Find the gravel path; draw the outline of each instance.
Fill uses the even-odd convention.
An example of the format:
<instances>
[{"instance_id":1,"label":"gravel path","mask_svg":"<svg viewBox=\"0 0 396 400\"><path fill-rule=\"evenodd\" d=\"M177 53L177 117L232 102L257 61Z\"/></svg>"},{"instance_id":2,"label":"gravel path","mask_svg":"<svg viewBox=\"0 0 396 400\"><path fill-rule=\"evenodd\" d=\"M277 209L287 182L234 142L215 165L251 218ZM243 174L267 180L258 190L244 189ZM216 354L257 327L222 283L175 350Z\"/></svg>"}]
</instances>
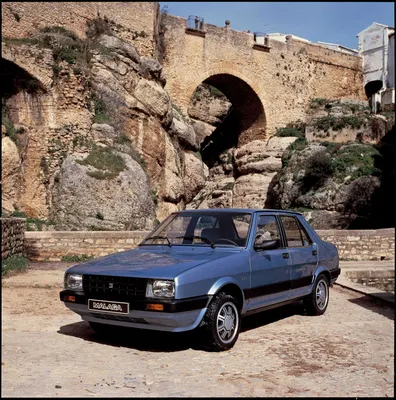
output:
<instances>
[{"instance_id":1,"label":"gravel path","mask_svg":"<svg viewBox=\"0 0 396 400\"><path fill-rule=\"evenodd\" d=\"M2 397L89 397L116 396L173 397L202 396L208 397L241 396L257 397L280 396L313 396L394 397L394 309L377 303L359 294L337 287L331 288L329 309L322 317L304 316L300 303L254 315L244 319L242 332L234 348L227 352L217 353L204 352L196 346L193 334L174 334L134 330L126 331L115 330L112 338L100 339L91 330L88 325L59 301L59 289L50 283L62 276L63 264L55 273L52 262L47 285L33 287L39 271L29 271L23 275L23 281L33 283L28 287L22 287L17 279L3 279L2 303Z\"/></svg>"}]
</instances>

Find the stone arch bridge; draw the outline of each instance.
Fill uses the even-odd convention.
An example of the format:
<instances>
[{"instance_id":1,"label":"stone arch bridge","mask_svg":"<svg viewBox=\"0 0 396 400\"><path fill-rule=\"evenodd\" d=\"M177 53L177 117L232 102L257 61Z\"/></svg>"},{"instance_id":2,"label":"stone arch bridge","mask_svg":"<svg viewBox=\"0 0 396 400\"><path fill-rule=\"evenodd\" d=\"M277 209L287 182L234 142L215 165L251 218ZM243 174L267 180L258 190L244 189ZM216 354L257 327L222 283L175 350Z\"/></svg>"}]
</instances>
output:
<instances>
[{"instance_id":1,"label":"stone arch bridge","mask_svg":"<svg viewBox=\"0 0 396 400\"><path fill-rule=\"evenodd\" d=\"M363 88L361 57L346 54L317 45L290 39L285 43L273 40L266 46L255 44L253 34L235 31L226 26L224 28L206 24L201 31L187 28L186 20L172 15L163 15L163 28L164 68L167 78L166 88L173 101L186 112L192 95L199 84L204 82L216 87L226 95L233 105L241 121L240 126L239 145L258 139L264 139L275 133L276 128L284 126L289 122L305 119L305 109L312 98L340 98L365 99Z\"/></svg>"}]
</instances>

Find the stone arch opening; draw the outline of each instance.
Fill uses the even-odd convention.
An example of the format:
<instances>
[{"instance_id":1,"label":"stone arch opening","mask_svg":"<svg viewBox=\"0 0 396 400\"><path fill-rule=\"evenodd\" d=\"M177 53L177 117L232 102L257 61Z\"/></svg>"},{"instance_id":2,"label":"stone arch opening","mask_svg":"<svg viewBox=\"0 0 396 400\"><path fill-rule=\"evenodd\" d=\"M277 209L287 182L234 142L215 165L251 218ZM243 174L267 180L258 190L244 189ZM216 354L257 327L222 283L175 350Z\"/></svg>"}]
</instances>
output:
<instances>
[{"instance_id":1,"label":"stone arch opening","mask_svg":"<svg viewBox=\"0 0 396 400\"><path fill-rule=\"evenodd\" d=\"M231 105L227 111L221 117L221 122L217 124L212 133L204 137L201 134L200 150L203 161L207 164L209 168L213 167L219 159L221 154L231 148L235 148L256 139L262 139L265 137L266 123L264 108L260 99L251 86L242 79L236 76L226 73L218 73L210 76L203 81L202 84L216 89L222 93L227 98ZM194 117L191 113L191 107L188 108L189 116Z\"/></svg>"},{"instance_id":2,"label":"stone arch opening","mask_svg":"<svg viewBox=\"0 0 396 400\"><path fill-rule=\"evenodd\" d=\"M18 92L23 91L30 94L37 94L44 93L45 89L39 80L30 74L25 70L14 63L3 58L1 60L1 65L0 74L2 82L2 97L7 99L17 94Z\"/></svg>"}]
</instances>

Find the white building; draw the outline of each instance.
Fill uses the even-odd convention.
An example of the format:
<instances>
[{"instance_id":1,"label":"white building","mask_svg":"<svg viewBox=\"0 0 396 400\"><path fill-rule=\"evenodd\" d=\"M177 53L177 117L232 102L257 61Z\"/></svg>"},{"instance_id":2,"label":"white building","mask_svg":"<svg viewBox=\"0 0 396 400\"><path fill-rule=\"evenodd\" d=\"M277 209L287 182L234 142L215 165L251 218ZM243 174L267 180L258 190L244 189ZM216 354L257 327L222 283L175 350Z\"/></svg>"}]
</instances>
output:
<instances>
[{"instance_id":1,"label":"white building","mask_svg":"<svg viewBox=\"0 0 396 400\"><path fill-rule=\"evenodd\" d=\"M394 28L375 22L357 35L358 39L358 47L359 53L363 58L363 74L364 86L367 97L371 99L372 111L377 112L381 106L391 106L394 102Z\"/></svg>"},{"instance_id":2,"label":"white building","mask_svg":"<svg viewBox=\"0 0 396 400\"><path fill-rule=\"evenodd\" d=\"M347 47L337 44L330 43L318 41L317 43L322 46L333 50L340 51L347 54L354 55L358 55L358 50L354 49L351 49Z\"/></svg>"}]
</instances>

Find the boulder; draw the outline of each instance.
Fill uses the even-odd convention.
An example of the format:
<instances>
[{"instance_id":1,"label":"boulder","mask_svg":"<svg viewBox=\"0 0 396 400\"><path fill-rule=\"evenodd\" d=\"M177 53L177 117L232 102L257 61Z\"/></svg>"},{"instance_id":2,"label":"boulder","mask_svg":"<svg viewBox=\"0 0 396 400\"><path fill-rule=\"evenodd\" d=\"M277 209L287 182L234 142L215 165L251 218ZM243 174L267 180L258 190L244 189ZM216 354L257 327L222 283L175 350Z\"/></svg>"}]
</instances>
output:
<instances>
[{"instance_id":1,"label":"boulder","mask_svg":"<svg viewBox=\"0 0 396 400\"><path fill-rule=\"evenodd\" d=\"M196 137L195 132L189 120L181 115L174 107L172 110L173 117L172 122L168 131L171 136L176 136L180 144L187 149L190 149L196 151L199 147Z\"/></svg>"},{"instance_id":2,"label":"boulder","mask_svg":"<svg viewBox=\"0 0 396 400\"><path fill-rule=\"evenodd\" d=\"M54 185L52 206L52 218L55 222L58 230L151 230L155 216L154 206L147 177L141 166L131 156L121 153L116 153L124 159L126 168L113 179L99 179L88 174L96 171L94 167L80 164L76 161L85 157L78 155L69 155L63 163Z\"/></svg>"},{"instance_id":3,"label":"boulder","mask_svg":"<svg viewBox=\"0 0 396 400\"><path fill-rule=\"evenodd\" d=\"M261 174L256 174L244 175L236 179L233 194L233 207L238 208L264 208L267 200L268 189L273 178L276 174L274 171L273 173Z\"/></svg>"},{"instance_id":4,"label":"boulder","mask_svg":"<svg viewBox=\"0 0 396 400\"><path fill-rule=\"evenodd\" d=\"M143 104L151 114L161 119L161 121L166 122L172 116L171 112L172 112L171 102L168 93L157 83L153 81L149 81L145 79L140 79L135 87L134 96L137 100Z\"/></svg>"},{"instance_id":5,"label":"boulder","mask_svg":"<svg viewBox=\"0 0 396 400\"><path fill-rule=\"evenodd\" d=\"M98 40L100 44L108 48L109 49L121 54L127 57L136 63L140 63L140 57L135 47L128 43L114 36L105 35L101 35Z\"/></svg>"},{"instance_id":6,"label":"boulder","mask_svg":"<svg viewBox=\"0 0 396 400\"><path fill-rule=\"evenodd\" d=\"M199 191L204 187L209 174L207 166L203 163L201 159L197 158L194 153L186 152L184 155L184 190L185 200L188 204L192 200Z\"/></svg>"}]
</instances>

